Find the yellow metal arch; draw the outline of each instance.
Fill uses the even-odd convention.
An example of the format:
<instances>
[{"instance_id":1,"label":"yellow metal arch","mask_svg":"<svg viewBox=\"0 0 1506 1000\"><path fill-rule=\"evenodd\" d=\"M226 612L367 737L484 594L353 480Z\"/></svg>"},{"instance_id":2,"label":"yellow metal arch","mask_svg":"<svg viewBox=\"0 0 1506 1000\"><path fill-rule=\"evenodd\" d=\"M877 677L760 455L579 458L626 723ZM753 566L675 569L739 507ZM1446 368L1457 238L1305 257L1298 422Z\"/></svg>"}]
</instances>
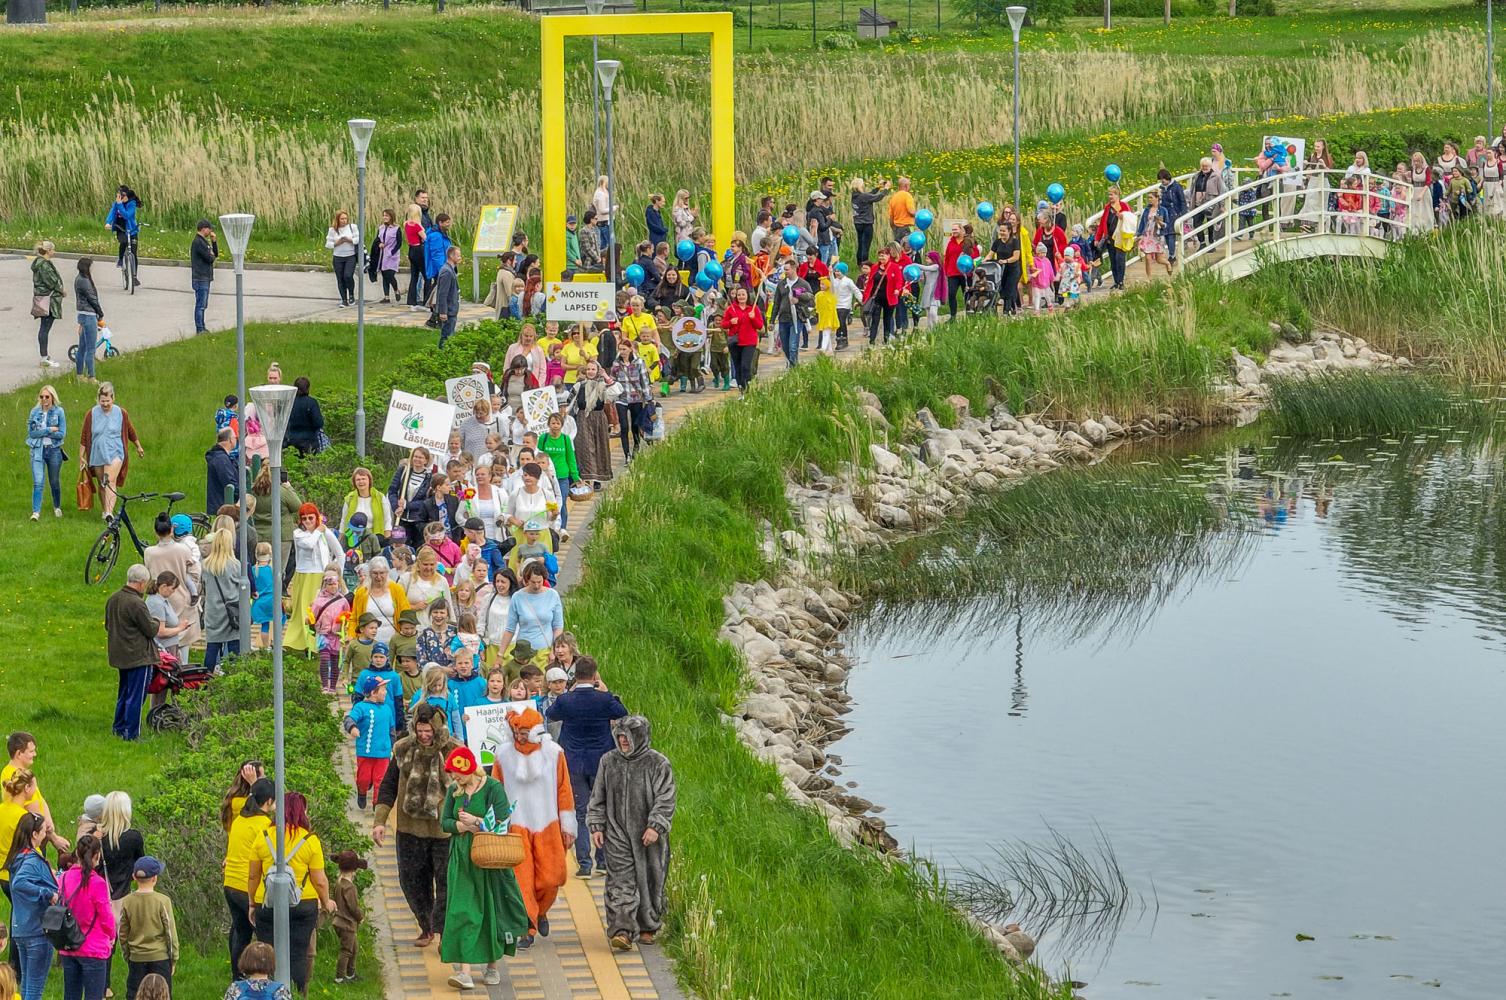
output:
<instances>
[{"instance_id":1,"label":"yellow metal arch","mask_svg":"<svg viewBox=\"0 0 1506 1000\"><path fill-rule=\"evenodd\" d=\"M725 249L735 227L735 176L734 167L732 14L728 12L706 13L649 13L610 15L572 15L544 16L541 20L541 120L543 267L545 280L558 280L565 261L566 169L564 41L567 37L595 35L704 34L711 35L711 71L710 92L711 116L711 229L716 235L718 250Z\"/></svg>"}]
</instances>

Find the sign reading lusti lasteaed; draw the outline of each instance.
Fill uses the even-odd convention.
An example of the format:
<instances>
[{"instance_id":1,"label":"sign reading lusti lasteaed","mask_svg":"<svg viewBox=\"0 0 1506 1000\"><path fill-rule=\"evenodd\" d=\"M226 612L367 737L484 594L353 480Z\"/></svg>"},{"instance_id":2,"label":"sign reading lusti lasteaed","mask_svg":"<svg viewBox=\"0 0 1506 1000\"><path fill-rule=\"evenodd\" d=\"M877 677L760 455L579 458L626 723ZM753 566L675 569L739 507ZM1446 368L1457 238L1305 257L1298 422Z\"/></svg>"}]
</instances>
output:
<instances>
[{"instance_id":1,"label":"sign reading lusti lasteaed","mask_svg":"<svg viewBox=\"0 0 1506 1000\"><path fill-rule=\"evenodd\" d=\"M572 322L594 322L605 321L607 312L615 309L616 295L615 285L610 282L547 282L546 287L546 319L551 321Z\"/></svg>"},{"instance_id":2,"label":"sign reading lusti lasteaed","mask_svg":"<svg viewBox=\"0 0 1506 1000\"><path fill-rule=\"evenodd\" d=\"M441 455L446 451L454 417L454 408L448 401L438 401L400 391L393 390L382 437L384 442L409 450L421 446Z\"/></svg>"}]
</instances>

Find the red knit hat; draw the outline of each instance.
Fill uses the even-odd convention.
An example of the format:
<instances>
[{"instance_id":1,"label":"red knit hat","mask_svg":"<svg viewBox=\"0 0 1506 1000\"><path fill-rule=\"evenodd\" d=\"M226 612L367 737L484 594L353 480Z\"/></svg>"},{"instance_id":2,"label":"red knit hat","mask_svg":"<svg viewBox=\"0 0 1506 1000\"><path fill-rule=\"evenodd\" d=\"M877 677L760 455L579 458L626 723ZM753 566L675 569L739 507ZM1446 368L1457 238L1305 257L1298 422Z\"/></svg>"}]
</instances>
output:
<instances>
[{"instance_id":1,"label":"red knit hat","mask_svg":"<svg viewBox=\"0 0 1506 1000\"><path fill-rule=\"evenodd\" d=\"M464 776L468 776L475 773L478 768L477 760L473 752L466 746L459 746L450 752L446 757L444 763L444 769L448 772Z\"/></svg>"}]
</instances>

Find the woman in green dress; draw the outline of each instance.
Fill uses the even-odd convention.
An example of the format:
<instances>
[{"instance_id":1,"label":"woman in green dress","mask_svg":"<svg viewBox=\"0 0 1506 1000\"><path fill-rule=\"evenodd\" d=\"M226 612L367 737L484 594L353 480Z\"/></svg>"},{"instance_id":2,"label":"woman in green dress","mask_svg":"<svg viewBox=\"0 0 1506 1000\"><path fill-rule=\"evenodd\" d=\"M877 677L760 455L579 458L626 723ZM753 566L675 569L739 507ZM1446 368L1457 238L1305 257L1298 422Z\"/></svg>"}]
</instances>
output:
<instances>
[{"instance_id":1,"label":"woman in green dress","mask_svg":"<svg viewBox=\"0 0 1506 1000\"><path fill-rule=\"evenodd\" d=\"M484 981L488 986L500 983L500 961L504 955L514 955L519 941L528 934L529 918L513 871L509 869L484 869L476 867L469 858L473 835L481 831L489 809L494 820L504 821L512 809L503 785L480 769L472 751L464 745L453 750L445 759L444 769L455 776L455 784L446 793L440 820L442 828L451 835L448 871L448 893L440 953L441 959L453 965L448 985L463 990L475 989L468 966L485 966Z\"/></svg>"}]
</instances>

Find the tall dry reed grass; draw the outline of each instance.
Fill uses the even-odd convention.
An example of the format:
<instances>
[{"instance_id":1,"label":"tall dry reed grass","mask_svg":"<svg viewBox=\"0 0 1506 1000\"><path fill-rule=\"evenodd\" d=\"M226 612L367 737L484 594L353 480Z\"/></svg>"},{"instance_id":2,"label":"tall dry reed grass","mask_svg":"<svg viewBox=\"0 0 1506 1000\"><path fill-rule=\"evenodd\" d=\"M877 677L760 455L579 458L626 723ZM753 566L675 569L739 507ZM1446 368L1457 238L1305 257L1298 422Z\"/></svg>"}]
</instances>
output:
<instances>
[{"instance_id":1,"label":"tall dry reed grass","mask_svg":"<svg viewBox=\"0 0 1506 1000\"><path fill-rule=\"evenodd\" d=\"M0 220L73 217L107 205L118 182L130 178L159 224L185 226L201 215L233 208L255 212L263 226L290 232L320 232L335 207L350 207L352 163L347 136L332 126L288 130L241 119L224 107L201 117L168 98L145 106L125 87L87 102L71 121L23 118L0 126ZM1099 50L1036 52L1025 65L1022 87L1022 129L1033 135L1263 106L1311 115L1474 98L1479 32L1454 29L1431 32L1381 56L1342 46L1308 60L1274 62L1258 56L1202 58ZM736 131L739 181L843 161L981 146L1006 139L1012 96L1007 52L862 54L798 64L773 55L738 62ZM401 128L400 140L369 160L370 209L405 205L412 184L422 183L464 223L486 201L517 201L525 219L536 219L540 184L537 105L533 93L499 94L476 91L439 108L431 119ZM686 62L667 68L662 93L620 89L615 106L617 188L623 204L638 204L650 190L705 192L709 119L702 67ZM585 76L571 78L568 144L571 201L583 204L593 186L590 105Z\"/></svg>"}]
</instances>

